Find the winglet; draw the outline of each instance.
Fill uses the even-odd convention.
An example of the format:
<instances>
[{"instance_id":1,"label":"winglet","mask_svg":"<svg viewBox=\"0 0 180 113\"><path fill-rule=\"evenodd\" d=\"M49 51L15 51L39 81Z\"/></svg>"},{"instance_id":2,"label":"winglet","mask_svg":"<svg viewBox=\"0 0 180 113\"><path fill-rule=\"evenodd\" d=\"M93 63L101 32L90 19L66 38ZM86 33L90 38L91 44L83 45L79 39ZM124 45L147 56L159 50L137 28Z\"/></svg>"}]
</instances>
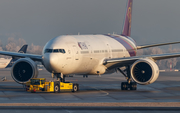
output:
<instances>
[{"instance_id":1,"label":"winglet","mask_svg":"<svg viewBox=\"0 0 180 113\"><path fill-rule=\"evenodd\" d=\"M25 46L24 44L18 52L21 53L26 53L28 45L26 44Z\"/></svg>"},{"instance_id":2,"label":"winglet","mask_svg":"<svg viewBox=\"0 0 180 113\"><path fill-rule=\"evenodd\" d=\"M18 52L19 53L26 53L28 45L26 43L25 46L24 44ZM17 60L18 59L20 58L12 56L12 60L13 62Z\"/></svg>"},{"instance_id":3,"label":"winglet","mask_svg":"<svg viewBox=\"0 0 180 113\"><path fill-rule=\"evenodd\" d=\"M132 14L132 10L133 0L128 0L127 9L125 18L124 25L122 33L122 35L129 36L130 38L131 34L131 26Z\"/></svg>"}]
</instances>

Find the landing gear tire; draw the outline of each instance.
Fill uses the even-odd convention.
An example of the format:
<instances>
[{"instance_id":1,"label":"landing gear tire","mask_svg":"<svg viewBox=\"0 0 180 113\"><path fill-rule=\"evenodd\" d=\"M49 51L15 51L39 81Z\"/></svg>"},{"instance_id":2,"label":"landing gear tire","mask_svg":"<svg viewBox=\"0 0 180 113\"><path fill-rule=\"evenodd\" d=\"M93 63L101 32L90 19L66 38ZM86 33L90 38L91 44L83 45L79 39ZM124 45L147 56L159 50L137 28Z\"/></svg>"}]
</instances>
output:
<instances>
[{"instance_id":1,"label":"landing gear tire","mask_svg":"<svg viewBox=\"0 0 180 113\"><path fill-rule=\"evenodd\" d=\"M60 91L60 88L58 84L56 84L54 88L54 92L57 93L61 92Z\"/></svg>"},{"instance_id":2,"label":"landing gear tire","mask_svg":"<svg viewBox=\"0 0 180 113\"><path fill-rule=\"evenodd\" d=\"M121 90L128 90L128 87L126 82L122 82L121 85Z\"/></svg>"},{"instance_id":3,"label":"landing gear tire","mask_svg":"<svg viewBox=\"0 0 180 113\"><path fill-rule=\"evenodd\" d=\"M137 88L137 83L135 82L131 82L130 84L127 82L122 82L121 85L121 90L128 90L128 89L132 90L136 90Z\"/></svg>"},{"instance_id":4,"label":"landing gear tire","mask_svg":"<svg viewBox=\"0 0 180 113\"><path fill-rule=\"evenodd\" d=\"M71 92L77 92L79 89L79 85L77 84L73 84L73 91Z\"/></svg>"},{"instance_id":5,"label":"landing gear tire","mask_svg":"<svg viewBox=\"0 0 180 113\"><path fill-rule=\"evenodd\" d=\"M130 90L136 90L137 88L137 83L133 82L131 82L130 85Z\"/></svg>"}]
</instances>

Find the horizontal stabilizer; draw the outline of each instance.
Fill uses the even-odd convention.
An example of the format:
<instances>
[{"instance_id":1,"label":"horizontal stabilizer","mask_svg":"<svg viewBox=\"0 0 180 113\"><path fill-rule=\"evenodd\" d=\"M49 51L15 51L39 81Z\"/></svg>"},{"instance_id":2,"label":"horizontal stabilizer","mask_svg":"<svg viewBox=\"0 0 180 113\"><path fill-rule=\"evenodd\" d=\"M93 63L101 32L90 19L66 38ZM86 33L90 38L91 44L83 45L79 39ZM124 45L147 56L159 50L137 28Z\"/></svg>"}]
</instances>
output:
<instances>
[{"instance_id":1,"label":"horizontal stabilizer","mask_svg":"<svg viewBox=\"0 0 180 113\"><path fill-rule=\"evenodd\" d=\"M137 49L142 49L151 47L160 46L167 45L180 43L180 42L172 42L170 43L165 43L157 44L147 45L141 46L137 46Z\"/></svg>"}]
</instances>

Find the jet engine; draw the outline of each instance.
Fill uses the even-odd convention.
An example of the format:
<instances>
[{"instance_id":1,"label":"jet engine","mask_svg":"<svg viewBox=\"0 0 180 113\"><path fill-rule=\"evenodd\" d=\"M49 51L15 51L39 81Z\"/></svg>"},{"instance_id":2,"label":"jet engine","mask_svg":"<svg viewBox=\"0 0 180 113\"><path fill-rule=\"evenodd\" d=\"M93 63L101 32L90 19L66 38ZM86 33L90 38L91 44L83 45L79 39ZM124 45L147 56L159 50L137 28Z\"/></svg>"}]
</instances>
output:
<instances>
[{"instance_id":1,"label":"jet engine","mask_svg":"<svg viewBox=\"0 0 180 113\"><path fill-rule=\"evenodd\" d=\"M146 58L142 59L141 59L137 61L134 63L133 64L131 67L131 76L133 80L139 84L143 85L147 85L152 83L156 81L159 75L159 69L157 65L153 60Z\"/></svg>"},{"instance_id":2,"label":"jet engine","mask_svg":"<svg viewBox=\"0 0 180 113\"><path fill-rule=\"evenodd\" d=\"M29 58L22 58L18 60L13 64L13 65L11 69L11 75L12 77L17 83L22 84L28 81L32 78L37 78L38 74L38 71L37 66L35 62Z\"/></svg>"}]
</instances>

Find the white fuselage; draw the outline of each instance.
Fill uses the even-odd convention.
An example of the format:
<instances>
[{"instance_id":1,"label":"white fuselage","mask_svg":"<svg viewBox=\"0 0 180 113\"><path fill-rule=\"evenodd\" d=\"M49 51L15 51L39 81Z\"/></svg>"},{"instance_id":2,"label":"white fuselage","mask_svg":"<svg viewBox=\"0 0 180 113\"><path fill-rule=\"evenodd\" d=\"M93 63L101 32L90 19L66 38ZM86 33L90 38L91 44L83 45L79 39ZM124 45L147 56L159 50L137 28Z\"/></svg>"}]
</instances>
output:
<instances>
[{"instance_id":1,"label":"white fuselage","mask_svg":"<svg viewBox=\"0 0 180 113\"><path fill-rule=\"evenodd\" d=\"M134 41L129 37L125 37L120 35L73 35L68 35L66 36L61 36L51 39L45 46L42 53L43 57L43 63L46 69L50 72L54 73L73 74L103 74L107 71L105 65L104 67L103 62L105 59L118 58L134 56L136 55L136 45ZM122 41L125 42L125 44L122 44Z\"/></svg>"}]
</instances>

